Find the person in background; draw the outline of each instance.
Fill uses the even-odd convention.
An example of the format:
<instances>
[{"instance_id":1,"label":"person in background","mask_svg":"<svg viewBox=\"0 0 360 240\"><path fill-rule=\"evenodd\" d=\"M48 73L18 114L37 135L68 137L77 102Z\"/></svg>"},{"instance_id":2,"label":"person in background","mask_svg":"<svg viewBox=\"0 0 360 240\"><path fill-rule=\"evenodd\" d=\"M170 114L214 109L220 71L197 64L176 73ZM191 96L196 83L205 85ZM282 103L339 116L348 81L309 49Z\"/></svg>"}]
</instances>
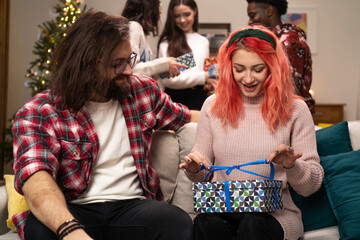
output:
<instances>
[{"instance_id":1,"label":"person in background","mask_svg":"<svg viewBox=\"0 0 360 240\"><path fill-rule=\"evenodd\" d=\"M203 70L204 66L205 58L209 57L209 42L207 38L197 33L198 27L198 19L199 11L196 2L193 0L171 0L169 4L167 17L164 29L160 37L158 44L158 57L178 57L187 53L192 52L196 65L196 66L181 72L179 76L172 78L165 78L158 80L165 88L165 92L169 94L174 101L182 103L192 109L200 110L203 103L208 96L206 91L204 89L204 84L208 83L215 87L218 80L208 77L208 72Z\"/></svg>"},{"instance_id":2,"label":"person in background","mask_svg":"<svg viewBox=\"0 0 360 240\"><path fill-rule=\"evenodd\" d=\"M140 75L144 75L154 77L161 73L168 72L170 76L174 77L180 74L179 68L187 68L187 66L180 63L175 62L173 57L170 57L155 59L147 37L152 33L154 37L158 35L158 24L161 12L161 4L160 0L127 0L121 15L130 20L130 37L132 49L139 56L136 61L136 64L133 69L134 73Z\"/></svg>"},{"instance_id":3,"label":"person in background","mask_svg":"<svg viewBox=\"0 0 360 240\"><path fill-rule=\"evenodd\" d=\"M267 213L201 213L194 220L194 236L196 240L204 239L208 240L217 239L299 239L304 235L301 213L292 200L289 191L289 184L300 195L307 196L317 191L321 186L324 174L317 151L315 133L312 117L304 101L294 93L289 60L282 45L273 32L262 25L245 27L232 33L221 47L217 58L218 64L219 82L214 94L206 100L200 112L194 147L189 155L185 157L185 162L178 167L185 169L189 179L196 182L204 181L206 175L211 169L210 165L229 166L239 165L263 159L273 163L275 170L274 179L282 181L283 209L278 211ZM263 177L249 174L245 172L233 170L229 175L224 171L214 171L212 181L231 181L254 180ZM270 176L270 168L267 163L260 165L250 165L242 169L254 172L263 176Z\"/></svg>"},{"instance_id":4,"label":"person in background","mask_svg":"<svg viewBox=\"0 0 360 240\"><path fill-rule=\"evenodd\" d=\"M285 47L290 60L292 73L296 92L299 96L303 97L308 106L308 107L313 115L315 112L315 101L309 92L312 84L312 63L311 52L306 40L306 35L304 31L298 27L292 24L282 24L281 15L286 14L288 5L287 0L246 0L248 3L247 11L249 19L248 24L261 24L271 29L280 40L280 41Z\"/></svg>"},{"instance_id":5,"label":"person in background","mask_svg":"<svg viewBox=\"0 0 360 240\"><path fill-rule=\"evenodd\" d=\"M196 112L191 112L183 105L172 102L169 96L164 93L153 79L143 76L132 75L137 54L132 51L129 36L129 23L126 18L97 11L92 11L83 14L69 29L66 36L54 51L54 63L50 83L50 89L38 94L17 112L12 130L14 141L14 158L15 188L19 193L24 195L30 210L14 216L13 219L21 239L67 239L94 239L98 240L117 239L164 239L190 240L192 236L192 221L188 214L179 208L164 202L158 176L149 163L149 154L152 132L157 129L166 129L175 131L190 120L196 119Z\"/></svg>"}]
</instances>

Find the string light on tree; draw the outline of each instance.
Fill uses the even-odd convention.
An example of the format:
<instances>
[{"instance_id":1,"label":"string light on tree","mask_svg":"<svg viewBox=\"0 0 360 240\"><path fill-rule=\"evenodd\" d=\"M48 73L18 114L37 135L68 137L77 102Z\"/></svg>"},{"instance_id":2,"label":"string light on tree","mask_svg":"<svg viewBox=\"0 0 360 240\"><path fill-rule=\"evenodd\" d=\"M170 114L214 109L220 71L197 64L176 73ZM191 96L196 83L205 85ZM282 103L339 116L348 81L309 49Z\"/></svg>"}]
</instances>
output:
<instances>
[{"instance_id":1,"label":"string light on tree","mask_svg":"<svg viewBox=\"0 0 360 240\"><path fill-rule=\"evenodd\" d=\"M38 57L33 61L32 61L26 75L29 80L24 84L32 89L32 96L48 88L48 84L51 73L51 68L53 63L51 60L53 51L61 40L61 39L65 37L67 29L71 26L82 13L86 11L86 4L81 9L81 2L78 0L59 0L58 3L54 8L53 13L54 19L43 23L39 25L40 29L39 36L34 48L33 53Z\"/></svg>"}]
</instances>

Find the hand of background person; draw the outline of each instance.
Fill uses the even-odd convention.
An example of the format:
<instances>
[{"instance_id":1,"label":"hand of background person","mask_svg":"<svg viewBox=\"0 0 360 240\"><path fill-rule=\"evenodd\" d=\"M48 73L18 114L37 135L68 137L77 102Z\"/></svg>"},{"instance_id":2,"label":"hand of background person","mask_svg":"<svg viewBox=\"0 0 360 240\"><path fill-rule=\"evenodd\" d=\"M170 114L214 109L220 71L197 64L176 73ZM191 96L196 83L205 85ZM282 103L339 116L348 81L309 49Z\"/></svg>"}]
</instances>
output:
<instances>
[{"instance_id":1,"label":"hand of background person","mask_svg":"<svg viewBox=\"0 0 360 240\"><path fill-rule=\"evenodd\" d=\"M201 166L204 166L206 170L207 169L211 166L210 165L202 155L198 152L193 152L184 157L185 162L179 165L180 170L181 169L185 169L189 172L192 173L196 173L200 171L201 170Z\"/></svg>"},{"instance_id":2,"label":"hand of background person","mask_svg":"<svg viewBox=\"0 0 360 240\"><path fill-rule=\"evenodd\" d=\"M209 95L213 94L214 92L215 94L215 88L216 88L219 81L217 78L209 78L208 75L209 77L209 72L207 71L205 71L205 82L204 89L208 94Z\"/></svg>"},{"instance_id":3,"label":"hand of background person","mask_svg":"<svg viewBox=\"0 0 360 240\"><path fill-rule=\"evenodd\" d=\"M218 79L212 78L207 78L206 81L206 83L210 85L213 89L216 89L217 85L219 81Z\"/></svg>"},{"instance_id":4,"label":"hand of background person","mask_svg":"<svg viewBox=\"0 0 360 240\"><path fill-rule=\"evenodd\" d=\"M168 57L168 59L169 71L168 71L170 75L170 77L174 77L179 75L180 73L179 67L180 68L187 68L189 67L185 65L174 61L175 58L171 57Z\"/></svg>"},{"instance_id":5,"label":"hand of background person","mask_svg":"<svg viewBox=\"0 0 360 240\"><path fill-rule=\"evenodd\" d=\"M296 159L300 158L302 155L302 153L294 153L294 149L291 147L284 144L281 144L276 147L273 150L269 155L267 159L269 161L275 163L282 164L283 167L287 169L294 167Z\"/></svg>"}]
</instances>

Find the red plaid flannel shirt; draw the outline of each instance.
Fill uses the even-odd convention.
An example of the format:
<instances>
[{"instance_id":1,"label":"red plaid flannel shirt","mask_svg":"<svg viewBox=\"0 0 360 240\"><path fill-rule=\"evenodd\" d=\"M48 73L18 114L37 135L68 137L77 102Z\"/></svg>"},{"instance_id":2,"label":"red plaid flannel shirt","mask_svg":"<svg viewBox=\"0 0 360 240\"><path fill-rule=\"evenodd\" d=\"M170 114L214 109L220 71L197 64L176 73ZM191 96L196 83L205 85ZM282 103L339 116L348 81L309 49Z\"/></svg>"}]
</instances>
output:
<instances>
[{"instance_id":1,"label":"red plaid flannel shirt","mask_svg":"<svg viewBox=\"0 0 360 240\"><path fill-rule=\"evenodd\" d=\"M95 128L88 112L83 108L78 111L56 107L50 96L50 91L46 91L37 95L17 112L12 131L14 138L14 155L15 187L18 192L22 193L21 188L29 177L34 173L41 170L47 170L56 181L67 200L75 199L85 191L91 179L92 169L96 160L99 148L99 143ZM132 87L131 93L126 100L122 101L121 105L128 129L130 144L135 164L145 196L150 199L162 200L163 196L160 189L158 176L149 163L149 153L152 131L157 129L176 130L190 120L190 112L185 106L172 102L169 96L162 91L153 79L135 75L131 77ZM23 228L28 211L13 216L13 221L17 228L19 237L23 240Z\"/></svg>"}]
</instances>

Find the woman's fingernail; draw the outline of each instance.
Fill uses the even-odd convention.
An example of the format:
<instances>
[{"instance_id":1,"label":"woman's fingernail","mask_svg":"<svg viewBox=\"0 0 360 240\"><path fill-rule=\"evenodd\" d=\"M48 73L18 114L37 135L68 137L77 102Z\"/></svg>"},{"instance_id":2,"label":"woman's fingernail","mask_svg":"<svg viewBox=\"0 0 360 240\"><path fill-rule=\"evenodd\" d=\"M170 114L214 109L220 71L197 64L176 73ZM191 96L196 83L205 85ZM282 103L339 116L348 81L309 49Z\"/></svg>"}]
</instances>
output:
<instances>
[{"instance_id":1,"label":"woman's fingernail","mask_svg":"<svg viewBox=\"0 0 360 240\"><path fill-rule=\"evenodd\" d=\"M279 152L277 149L275 152L276 155L280 153Z\"/></svg>"},{"instance_id":2,"label":"woman's fingernail","mask_svg":"<svg viewBox=\"0 0 360 240\"><path fill-rule=\"evenodd\" d=\"M189 162L190 164L191 160L190 157L189 159L188 157L187 162Z\"/></svg>"},{"instance_id":3,"label":"woman's fingernail","mask_svg":"<svg viewBox=\"0 0 360 240\"><path fill-rule=\"evenodd\" d=\"M211 170L211 167L209 166L208 165L207 170Z\"/></svg>"}]
</instances>

